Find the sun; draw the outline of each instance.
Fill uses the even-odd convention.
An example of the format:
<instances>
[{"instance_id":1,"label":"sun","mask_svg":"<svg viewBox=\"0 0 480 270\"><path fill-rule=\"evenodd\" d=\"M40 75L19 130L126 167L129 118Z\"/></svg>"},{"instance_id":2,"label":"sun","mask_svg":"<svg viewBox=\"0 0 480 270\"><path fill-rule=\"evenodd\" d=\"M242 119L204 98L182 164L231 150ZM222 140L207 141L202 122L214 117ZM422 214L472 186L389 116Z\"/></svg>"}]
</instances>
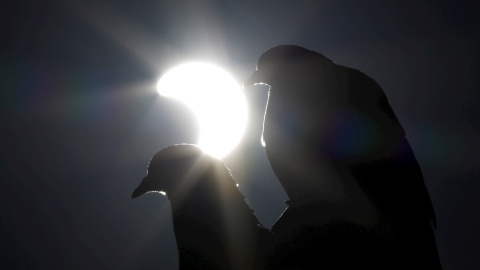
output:
<instances>
[{"instance_id":1,"label":"sun","mask_svg":"<svg viewBox=\"0 0 480 270\"><path fill-rule=\"evenodd\" d=\"M192 109L199 122L200 134L197 144L205 152L220 159L228 154L239 142L244 133L247 119L247 110L246 101L239 85L231 75L222 69L212 64L195 62L197 63L191 63L183 64L168 71L159 81L157 85L157 89L160 95L177 99L183 102Z\"/></svg>"}]
</instances>

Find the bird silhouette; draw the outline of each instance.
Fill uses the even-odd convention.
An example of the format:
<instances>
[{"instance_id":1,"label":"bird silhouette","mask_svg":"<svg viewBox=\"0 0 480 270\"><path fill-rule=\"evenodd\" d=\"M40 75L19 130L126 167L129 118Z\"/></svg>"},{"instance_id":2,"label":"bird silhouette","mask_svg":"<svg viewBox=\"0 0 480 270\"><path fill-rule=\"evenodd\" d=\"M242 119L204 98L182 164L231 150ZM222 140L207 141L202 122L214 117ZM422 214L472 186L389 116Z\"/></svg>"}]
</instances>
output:
<instances>
[{"instance_id":1,"label":"bird silhouette","mask_svg":"<svg viewBox=\"0 0 480 270\"><path fill-rule=\"evenodd\" d=\"M335 267L350 267L367 266L373 269L403 269L414 266L436 269L441 268L436 247L432 226L436 226L434 211L420 168L401 126L380 86L372 79L358 70L338 65L319 53L295 45L281 45L268 50L259 57L256 70L244 83L244 87L259 84L270 85L267 107L265 113L262 139L271 167L289 197L288 208L274 225L271 230L283 240L283 258L296 257L299 269L310 269L311 265ZM278 259L279 267L284 263Z\"/></svg>"},{"instance_id":2,"label":"bird silhouette","mask_svg":"<svg viewBox=\"0 0 480 270\"><path fill-rule=\"evenodd\" d=\"M175 236L179 255L179 269L265 269L265 265L276 238L263 227L239 190L229 170L223 162L204 153L197 146L184 144L167 147L156 153L149 164L147 175L133 192L132 198L151 192L164 192L171 204Z\"/></svg>"}]
</instances>

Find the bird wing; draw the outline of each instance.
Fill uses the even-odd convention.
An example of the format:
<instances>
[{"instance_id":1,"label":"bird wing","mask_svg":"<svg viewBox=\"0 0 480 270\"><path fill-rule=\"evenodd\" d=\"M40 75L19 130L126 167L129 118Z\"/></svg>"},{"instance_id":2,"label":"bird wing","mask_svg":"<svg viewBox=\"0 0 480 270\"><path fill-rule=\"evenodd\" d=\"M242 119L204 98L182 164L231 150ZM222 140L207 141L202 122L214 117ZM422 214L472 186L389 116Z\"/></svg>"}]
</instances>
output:
<instances>
[{"instance_id":1,"label":"bird wing","mask_svg":"<svg viewBox=\"0 0 480 270\"><path fill-rule=\"evenodd\" d=\"M432 223L436 228L436 219L432 203L426 187L420 167L412 149L405 136L404 130L389 103L385 94L379 85L372 78L357 70L340 66L341 71L345 73L350 83L348 97L350 103L356 110L365 114L379 127L385 140L385 148L391 148L393 153L388 164L381 164L390 170L383 172L383 177L377 176L386 181L392 183L388 188L385 184L375 185L368 185L378 187L385 186L388 196L397 195L393 197L401 204L408 200L407 205L411 205L410 209L419 209ZM389 176L394 179L384 179ZM384 159L381 163L386 163ZM380 169L381 172L386 169ZM378 169L380 165L375 167Z\"/></svg>"}]
</instances>

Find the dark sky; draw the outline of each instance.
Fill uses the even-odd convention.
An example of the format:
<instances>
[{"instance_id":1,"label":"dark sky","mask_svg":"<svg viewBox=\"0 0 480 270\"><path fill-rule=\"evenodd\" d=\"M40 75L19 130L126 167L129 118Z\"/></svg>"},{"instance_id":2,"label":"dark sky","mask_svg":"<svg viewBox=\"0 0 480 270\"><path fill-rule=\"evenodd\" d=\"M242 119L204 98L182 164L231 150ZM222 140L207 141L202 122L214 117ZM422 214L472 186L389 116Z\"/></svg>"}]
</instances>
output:
<instances>
[{"instance_id":1,"label":"dark sky","mask_svg":"<svg viewBox=\"0 0 480 270\"><path fill-rule=\"evenodd\" d=\"M0 127L0 269L175 269L178 265L169 203L165 196L149 194L132 201L131 194L146 172L146 166L155 152L172 144L197 142L198 130L194 116L180 103L157 96L154 87L160 76L171 67L184 61L199 60L211 62L225 68L241 83L254 69L258 56L273 45L296 44L322 53L337 63L359 69L376 80L383 88L406 132L423 172L437 215L436 240L444 269L480 269L480 171L478 163L480 159L480 57L479 8L461 1L348 1L303 1L301 5L288 1L105 1L24 1L1 2ZM270 228L285 207L286 195L272 173L260 140L267 88L257 87L245 90L249 106L249 123L246 134L238 147L224 159L263 224Z\"/></svg>"}]
</instances>

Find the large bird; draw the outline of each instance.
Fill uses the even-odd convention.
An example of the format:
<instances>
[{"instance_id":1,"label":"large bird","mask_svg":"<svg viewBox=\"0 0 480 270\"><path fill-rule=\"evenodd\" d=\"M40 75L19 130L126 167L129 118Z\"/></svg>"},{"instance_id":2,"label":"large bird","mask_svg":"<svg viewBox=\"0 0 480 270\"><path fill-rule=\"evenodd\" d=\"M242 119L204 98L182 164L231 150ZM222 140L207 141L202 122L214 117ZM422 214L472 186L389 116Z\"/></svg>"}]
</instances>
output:
<instances>
[{"instance_id":1,"label":"large bird","mask_svg":"<svg viewBox=\"0 0 480 270\"><path fill-rule=\"evenodd\" d=\"M132 199L149 192L164 192L171 204L175 234L179 256L179 269L230 269L234 270L257 269L265 269L265 265L275 240L274 236L262 226L242 195L228 169L223 162L204 153L197 147L193 145L175 145L166 148L155 154L148 167L148 173L132 194Z\"/></svg>"},{"instance_id":2,"label":"large bird","mask_svg":"<svg viewBox=\"0 0 480 270\"><path fill-rule=\"evenodd\" d=\"M259 84L270 85L262 138L271 167L289 197L288 208L274 225L271 231L284 238L284 258L292 254L303 260L322 265L320 255L332 265L355 266L362 265L377 269L401 269L414 266L436 269L441 269L432 227L436 226L433 207L419 166L402 128L380 86L372 79L358 70L338 65L321 54L298 46L282 45L267 50L259 58L256 71L244 83L244 87ZM293 245L299 248L287 248Z\"/></svg>"}]
</instances>

